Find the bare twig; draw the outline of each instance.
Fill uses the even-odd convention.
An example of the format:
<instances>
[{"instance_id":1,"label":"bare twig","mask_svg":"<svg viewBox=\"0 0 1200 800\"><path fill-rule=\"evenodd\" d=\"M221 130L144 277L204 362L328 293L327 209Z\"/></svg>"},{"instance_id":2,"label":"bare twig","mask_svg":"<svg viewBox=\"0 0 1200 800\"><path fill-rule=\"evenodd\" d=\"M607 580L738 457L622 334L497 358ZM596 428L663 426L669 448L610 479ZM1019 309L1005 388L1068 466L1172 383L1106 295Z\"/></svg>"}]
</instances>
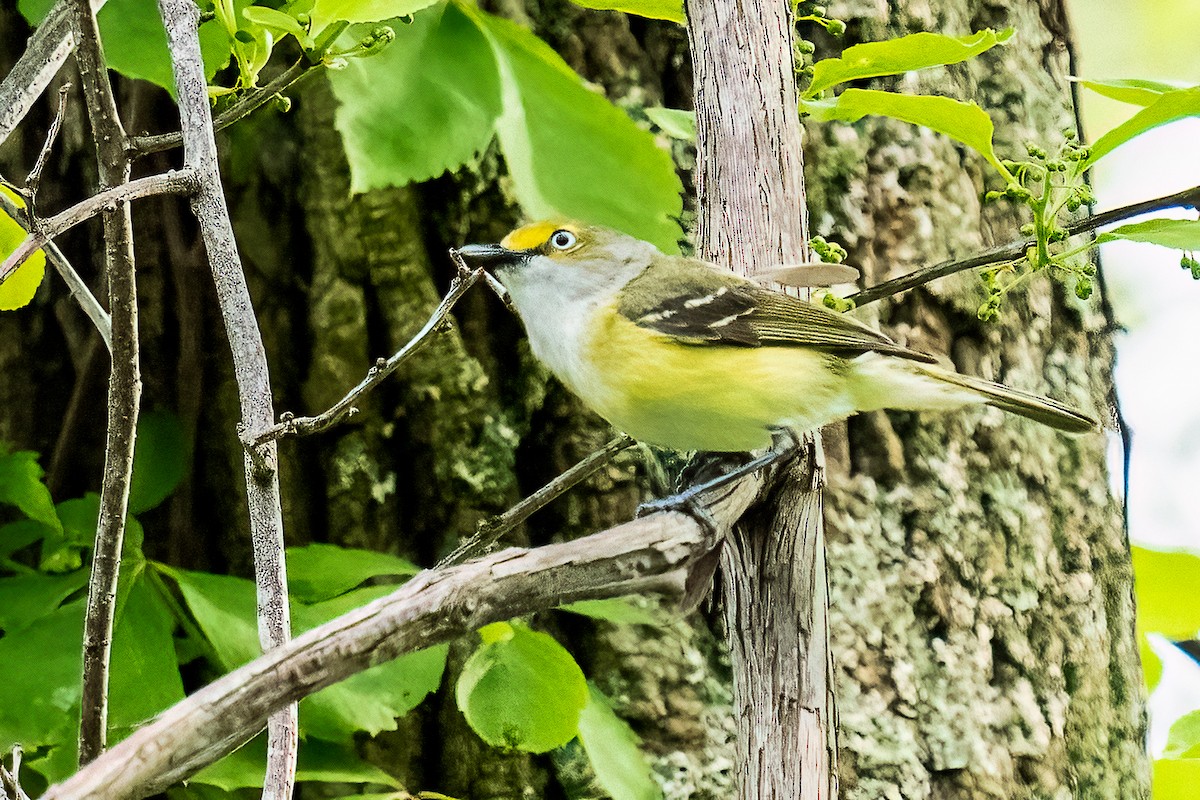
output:
<instances>
[{"instance_id":1,"label":"bare twig","mask_svg":"<svg viewBox=\"0 0 1200 800\"><path fill-rule=\"evenodd\" d=\"M31 254L42 247L49 241L75 226L104 212L116 211L123 207L131 200L160 195L188 195L196 192L198 182L194 170L184 168L125 182L120 182L49 218L36 221L35 228L0 265L0 283L4 282Z\"/></svg>"},{"instance_id":2,"label":"bare twig","mask_svg":"<svg viewBox=\"0 0 1200 800\"><path fill-rule=\"evenodd\" d=\"M241 120L276 96L285 91L300 79L323 64L314 64L302 58L294 63L285 71L264 86L250 91L213 119L214 130L220 131ZM172 133L132 137L129 144L133 157L138 157L179 147L183 144L183 134L179 132Z\"/></svg>"},{"instance_id":3,"label":"bare twig","mask_svg":"<svg viewBox=\"0 0 1200 800\"><path fill-rule=\"evenodd\" d=\"M108 314L54 242L48 242L42 246L48 260L59 274L80 306L91 320L100 334L107 348L111 353L111 322ZM12 219L23 226L22 218L25 216L12 200L0 192L0 209Z\"/></svg>"},{"instance_id":4,"label":"bare twig","mask_svg":"<svg viewBox=\"0 0 1200 800\"><path fill-rule=\"evenodd\" d=\"M11 751L12 769L8 769L0 762L0 785L3 789L5 797L14 800L30 800L29 796L22 788L19 781L22 752L20 745L15 745Z\"/></svg>"},{"instance_id":5,"label":"bare twig","mask_svg":"<svg viewBox=\"0 0 1200 800\"><path fill-rule=\"evenodd\" d=\"M130 206L126 199L112 200L103 217L106 271L108 276L113 348L107 407L107 433L104 470L83 634L79 760L84 765L103 752L106 742L110 659L120 561L125 527L141 392L139 357L137 296ZM78 67L97 153L98 172L102 189L117 188L129 181L130 162L125 153L125 137L116 106L90 0L73 0Z\"/></svg>"},{"instance_id":6,"label":"bare twig","mask_svg":"<svg viewBox=\"0 0 1200 800\"><path fill-rule=\"evenodd\" d=\"M41 176L48 159L64 118L67 100L71 87L71 83L64 83L59 90L59 98L57 108L48 130L41 150L33 167L28 174L25 183L28 205L31 215L36 214L36 196L40 186Z\"/></svg>"},{"instance_id":7,"label":"bare twig","mask_svg":"<svg viewBox=\"0 0 1200 800\"><path fill-rule=\"evenodd\" d=\"M1023 258L1028 250L1036 245L1035 241L1025 240L997 246L965 259L951 260L920 269L861 291L848 297L858 306L866 305L956 273ZM1200 203L1200 185L1177 193L1133 204L1079 219L1065 226L1069 235L1073 236L1094 231L1104 226L1150 212L1180 207L1196 208Z\"/></svg>"},{"instance_id":8,"label":"bare twig","mask_svg":"<svg viewBox=\"0 0 1200 800\"><path fill-rule=\"evenodd\" d=\"M80 800L102 796L107 800L130 800L158 792L224 755L258 733L270 712L357 672L412 651L457 638L488 623L577 601L643 593L686 599L717 541L707 527L679 512L660 512L588 537L527 550L511 548L471 563L423 572L390 595L307 632L193 694L124 740L92 765L44 793L42 800ZM763 486L763 475L751 475L724 491L709 507L719 538L757 497Z\"/></svg>"},{"instance_id":9,"label":"bare twig","mask_svg":"<svg viewBox=\"0 0 1200 800\"><path fill-rule=\"evenodd\" d=\"M6 140L52 80L75 47L75 39L71 0L58 0L32 35L24 52L0 85L0 145ZM104 4L104 0L93 0L92 9L97 12Z\"/></svg>"},{"instance_id":10,"label":"bare twig","mask_svg":"<svg viewBox=\"0 0 1200 800\"><path fill-rule=\"evenodd\" d=\"M198 34L199 10L194 0L159 0L159 7L166 31L175 79L183 136L185 165L194 169L200 183L191 201L206 251L231 349L244 429L251 439L273 424L273 404L268 366L260 332L236 245L222 187ZM260 645L268 652L290 641L289 605L284 557L284 536L275 442L248 449L244 461L258 596L258 622ZM292 797L298 742L297 706L293 702L273 713L268 724L268 752L263 797L272 800L288 800Z\"/></svg>"},{"instance_id":11,"label":"bare twig","mask_svg":"<svg viewBox=\"0 0 1200 800\"><path fill-rule=\"evenodd\" d=\"M635 441L626 435L619 435L602 448L592 453L562 473L545 485L503 513L482 522L470 539L463 543L436 565L439 569L460 564L482 555L502 537L533 514L595 473L611 461L615 455L633 445Z\"/></svg>"},{"instance_id":12,"label":"bare twig","mask_svg":"<svg viewBox=\"0 0 1200 800\"><path fill-rule=\"evenodd\" d=\"M449 290L424 326L399 350L387 359L380 358L368 372L366 377L331 408L315 416L295 418L285 415L283 421L245 439L247 446L254 448L287 436L302 436L325 431L355 413L357 409L354 405L361 397L383 381L429 341L432 333L440 329L455 304L480 277L486 274L483 269L460 273L453 281Z\"/></svg>"}]
</instances>

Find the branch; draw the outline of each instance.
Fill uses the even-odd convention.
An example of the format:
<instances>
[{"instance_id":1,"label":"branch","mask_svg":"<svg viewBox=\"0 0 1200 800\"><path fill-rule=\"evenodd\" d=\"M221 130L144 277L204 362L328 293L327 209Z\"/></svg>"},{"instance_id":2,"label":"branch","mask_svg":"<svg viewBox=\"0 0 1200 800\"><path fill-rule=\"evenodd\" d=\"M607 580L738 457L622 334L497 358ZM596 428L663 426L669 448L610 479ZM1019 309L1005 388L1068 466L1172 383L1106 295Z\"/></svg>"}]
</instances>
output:
<instances>
[{"instance_id":1,"label":"branch","mask_svg":"<svg viewBox=\"0 0 1200 800\"><path fill-rule=\"evenodd\" d=\"M36 211L36 196L40 185L42 173L47 162L60 129L65 114L66 104L71 87L71 83L64 83L59 90L59 96L56 111L44 140L43 146L32 168L26 177L25 186L31 215Z\"/></svg>"},{"instance_id":2,"label":"branch","mask_svg":"<svg viewBox=\"0 0 1200 800\"><path fill-rule=\"evenodd\" d=\"M18 744L12 748L12 770L7 769L0 762L0 786L4 791L3 797L7 800L30 800L29 795L21 788L19 779L22 751Z\"/></svg>"},{"instance_id":3,"label":"branch","mask_svg":"<svg viewBox=\"0 0 1200 800\"><path fill-rule=\"evenodd\" d=\"M200 186L190 199L206 250L231 351L242 416L241 425L251 438L273 424L273 401L265 352L223 194L198 34L199 10L194 0L159 0L159 9L166 30L177 91L184 145L184 164L195 170ZM246 451L244 462L258 597L258 623L260 643L265 652L284 646L291 638L284 549L284 536L275 442L269 442ZM273 714L268 725L268 752L263 798L286 800L292 798L298 742L298 709L293 701Z\"/></svg>"},{"instance_id":4,"label":"branch","mask_svg":"<svg viewBox=\"0 0 1200 800\"><path fill-rule=\"evenodd\" d=\"M861 306L907 291L946 276L969 270L1023 258L1028 249L1036 245L1035 241L1025 240L997 246L965 259L947 261L918 270L861 291L846 298ZM1101 227L1147 213L1179 207L1196 208L1200 205L1200 185L1177 193L1133 204L1079 219L1066 226L1067 233L1072 236L1095 231Z\"/></svg>"},{"instance_id":5,"label":"branch","mask_svg":"<svg viewBox=\"0 0 1200 800\"><path fill-rule=\"evenodd\" d=\"M482 555L502 537L533 514L595 473L611 461L615 455L633 445L634 440L623 434L612 440L602 448L594 452L503 513L480 523L476 531L469 540L463 543L437 565L440 568L457 565Z\"/></svg>"},{"instance_id":6,"label":"branch","mask_svg":"<svg viewBox=\"0 0 1200 800\"><path fill-rule=\"evenodd\" d=\"M647 593L686 599L715 544L712 534L689 516L676 512L662 512L577 540L530 549L507 549L480 561L422 572L392 594L311 630L207 686L166 711L68 780L47 790L41 800L71 800L100 797L110 800L132 800L161 791L235 749L260 731L269 713L360 671L412 651L454 640L487 624L581 600ZM721 534L758 498L763 485L762 475L752 475L730 487L709 508Z\"/></svg>"},{"instance_id":7,"label":"branch","mask_svg":"<svg viewBox=\"0 0 1200 800\"><path fill-rule=\"evenodd\" d=\"M302 58L296 62L284 72L264 86L250 91L213 119L214 131L220 131L239 121L290 87L300 79L324 64L313 64ZM134 137L130 139L129 145L131 153L134 158L179 147L183 144L183 132Z\"/></svg>"},{"instance_id":8,"label":"branch","mask_svg":"<svg viewBox=\"0 0 1200 800\"><path fill-rule=\"evenodd\" d=\"M88 763L102 753L106 744L110 659L120 563L126 520L141 392L135 270L131 214L128 199L120 196L107 202L103 219L105 264L108 277L112 330L112 359L108 390L105 459L83 634L80 725L78 747L80 765ZM89 0L73 0L73 16L78 47L76 58L96 150L100 185L118 192L129 181L130 162L125 153L125 132L120 121L100 41L96 18Z\"/></svg>"},{"instance_id":9,"label":"branch","mask_svg":"<svg viewBox=\"0 0 1200 800\"><path fill-rule=\"evenodd\" d=\"M48 261L51 263L67 285L71 293L98 330L107 348L111 352L111 321L108 314L57 246L51 241L42 246ZM7 195L0 193L0 210L18 224L25 227L22 221L24 214Z\"/></svg>"},{"instance_id":10,"label":"branch","mask_svg":"<svg viewBox=\"0 0 1200 800\"><path fill-rule=\"evenodd\" d=\"M12 253L8 255L0 266L0 283L4 282L31 254L41 248L49 241L75 226L104 212L117 211L131 200L160 195L189 195L198 191L198 180L194 170L185 168L116 184L45 220L35 221L34 228Z\"/></svg>"},{"instance_id":11,"label":"branch","mask_svg":"<svg viewBox=\"0 0 1200 800\"><path fill-rule=\"evenodd\" d=\"M486 273L482 268L472 271L463 271L454 279L448 292L425 324L410 341L388 359L379 359L368 372L366 377L331 408L316 416L295 418L286 413L282 421L245 440L248 447L256 448L288 436L302 436L325 431L357 412L354 403L389 376L431 339L431 334L440 330L451 309L475 282Z\"/></svg>"},{"instance_id":12,"label":"branch","mask_svg":"<svg viewBox=\"0 0 1200 800\"><path fill-rule=\"evenodd\" d=\"M72 0L58 0L32 35L24 52L0 85L0 145L6 140L41 95L75 48ZM98 12L106 0L92 0L92 10Z\"/></svg>"}]
</instances>

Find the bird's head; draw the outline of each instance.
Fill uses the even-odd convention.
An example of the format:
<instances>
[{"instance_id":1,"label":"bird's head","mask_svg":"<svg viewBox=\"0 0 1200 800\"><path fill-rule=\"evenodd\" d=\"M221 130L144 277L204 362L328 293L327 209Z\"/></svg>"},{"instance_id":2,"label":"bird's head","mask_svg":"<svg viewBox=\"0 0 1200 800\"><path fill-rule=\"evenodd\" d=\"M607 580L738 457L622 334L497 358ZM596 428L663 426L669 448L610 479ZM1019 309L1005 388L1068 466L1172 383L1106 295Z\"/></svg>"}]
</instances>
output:
<instances>
[{"instance_id":1,"label":"bird's head","mask_svg":"<svg viewBox=\"0 0 1200 800\"><path fill-rule=\"evenodd\" d=\"M565 299L586 293L600 297L610 290L614 292L639 273L661 254L653 245L609 228L563 220L546 220L525 225L512 231L497 244L473 244L464 246L457 251L471 263L489 268L514 296L519 306L528 287L535 285L541 290L553 288Z\"/></svg>"}]
</instances>

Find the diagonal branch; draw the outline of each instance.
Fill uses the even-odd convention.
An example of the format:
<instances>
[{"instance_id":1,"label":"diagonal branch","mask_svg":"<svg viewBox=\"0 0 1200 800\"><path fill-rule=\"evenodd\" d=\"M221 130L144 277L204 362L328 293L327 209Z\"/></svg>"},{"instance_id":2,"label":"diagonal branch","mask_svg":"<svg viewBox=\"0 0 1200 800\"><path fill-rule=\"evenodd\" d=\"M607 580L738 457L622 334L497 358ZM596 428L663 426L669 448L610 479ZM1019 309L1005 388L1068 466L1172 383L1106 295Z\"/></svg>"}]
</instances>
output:
<instances>
[{"instance_id":1,"label":"diagonal branch","mask_svg":"<svg viewBox=\"0 0 1200 800\"><path fill-rule=\"evenodd\" d=\"M431 336L441 329L453 307L484 273L483 268L472 271L463 271L454 279L448 292L422 328L399 350L387 359L380 358L368 372L366 377L331 408L315 416L295 418L285 414L283 421L269 427L246 441L248 447L255 448L288 436L304 436L325 431L358 412L354 404L364 395L383 381L431 340Z\"/></svg>"},{"instance_id":2,"label":"diagonal branch","mask_svg":"<svg viewBox=\"0 0 1200 800\"><path fill-rule=\"evenodd\" d=\"M1035 241L1025 240L999 245L967 258L947 261L920 269L861 291L846 298L861 306L916 288L937 279L961 272L1023 258L1028 249L1035 246ZM1200 185L1173 194L1129 205L1079 219L1065 226L1070 236L1093 232L1104 226L1129 219L1146 213L1180 207L1193 208L1200 206Z\"/></svg>"},{"instance_id":3,"label":"diagonal branch","mask_svg":"<svg viewBox=\"0 0 1200 800\"><path fill-rule=\"evenodd\" d=\"M212 683L166 711L68 780L47 790L41 800L80 800L102 796L108 800L132 800L160 791L228 753L258 733L271 712L360 671L409 652L452 640L490 623L576 601L650 592L679 600L693 593L696 572L705 573L706 556L763 489L763 476L756 473L729 487L709 507L718 535L679 512L660 512L588 537L532 549L508 549L475 562L422 572L392 594L314 629Z\"/></svg>"},{"instance_id":4,"label":"diagonal branch","mask_svg":"<svg viewBox=\"0 0 1200 800\"><path fill-rule=\"evenodd\" d=\"M195 170L200 186L190 199L206 250L231 351L242 416L241 425L252 438L273 424L273 403L266 354L236 244L222 188L198 33L199 10L194 0L159 0L159 9L166 30L177 91L184 143L184 164ZM290 639L289 605L284 557L284 534L275 442L269 442L246 451L244 463L258 597L260 644L265 652L285 645ZM298 719L296 703L279 706L268 723L268 753L263 798L286 800L292 797L298 742Z\"/></svg>"},{"instance_id":5,"label":"diagonal branch","mask_svg":"<svg viewBox=\"0 0 1200 800\"><path fill-rule=\"evenodd\" d=\"M37 221L25 239L8 255L0 266L0 283L4 282L31 254L44 246L47 242L80 223L106 212L110 212L125 206L131 200L160 195L189 195L197 191L198 183L195 171L185 168L116 184L47 219Z\"/></svg>"}]
</instances>

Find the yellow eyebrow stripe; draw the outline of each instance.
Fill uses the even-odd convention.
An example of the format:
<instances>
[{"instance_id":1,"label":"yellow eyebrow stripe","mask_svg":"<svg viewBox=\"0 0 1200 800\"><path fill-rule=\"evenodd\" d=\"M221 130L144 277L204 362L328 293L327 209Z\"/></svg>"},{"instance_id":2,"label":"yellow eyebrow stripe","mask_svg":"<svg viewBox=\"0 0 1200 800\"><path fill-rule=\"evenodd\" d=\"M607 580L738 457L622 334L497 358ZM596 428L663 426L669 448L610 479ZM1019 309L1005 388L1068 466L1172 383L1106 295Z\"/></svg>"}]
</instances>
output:
<instances>
[{"instance_id":1,"label":"yellow eyebrow stripe","mask_svg":"<svg viewBox=\"0 0 1200 800\"><path fill-rule=\"evenodd\" d=\"M552 221L543 221L524 226L509 233L501 242L501 246L510 250L527 250L536 248L544 244L561 225Z\"/></svg>"}]
</instances>

